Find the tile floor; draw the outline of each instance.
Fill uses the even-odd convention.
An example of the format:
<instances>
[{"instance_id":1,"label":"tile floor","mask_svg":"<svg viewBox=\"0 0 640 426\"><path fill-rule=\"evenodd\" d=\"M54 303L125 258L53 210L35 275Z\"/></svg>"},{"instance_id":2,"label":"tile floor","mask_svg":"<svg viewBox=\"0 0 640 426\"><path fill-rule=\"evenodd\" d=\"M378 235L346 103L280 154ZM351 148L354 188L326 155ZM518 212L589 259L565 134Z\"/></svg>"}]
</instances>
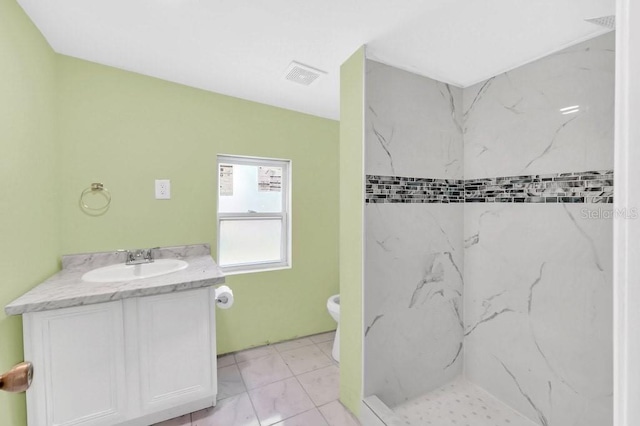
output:
<instances>
[{"instance_id":1,"label":"tile floor","mask_svg":"<svg viewBox=\"0 0 640 426\"><path fill-rule=\"evenodd\" d=\"M335 332L330 332L252 349L218 357L218 401L216 407L199 411L160 423L154 426L360 426L359 422L338 402L339 366L330 356Z\"/></svg>"},{"instance_id":2,"label":"tile floor","mask_svg":"<svg viewBox=\"0 0 640 426\"><path fill-rule=\"evenodd\" d=\"M393 408L394 412L402 417L409 425L420 426L536 426L536 424L504 404L482 389L460 377L442 387L429 393L403 403Z\"/></svg>"}]
</instances>

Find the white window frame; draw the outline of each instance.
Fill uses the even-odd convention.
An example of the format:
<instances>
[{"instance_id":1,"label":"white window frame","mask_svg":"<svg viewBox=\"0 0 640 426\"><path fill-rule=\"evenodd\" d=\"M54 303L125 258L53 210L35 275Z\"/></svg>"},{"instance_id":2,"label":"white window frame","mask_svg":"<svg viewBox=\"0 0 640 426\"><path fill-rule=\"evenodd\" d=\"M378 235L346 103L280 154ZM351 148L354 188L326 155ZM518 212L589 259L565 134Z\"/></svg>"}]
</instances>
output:
<instances>
[{"instance_id":1,"label":"white window frame","mask_svg":"<svg viewBox=\"0 0 640 426\"><path fill-rule=\"evenodd\" d=\"M291 213L292 161L287 159L242 156L225 154L218 154L217 159L217 177L218 181L217 188L217 259L219 267L225 274L229 275L285 269L292 268L291 231ZM243 212L225 213L220 212L220 192L219 181L221 164L278 167L282 167L282 213ZM275 262L271 261L255 262L224 266L220 266L220 247L221 223L225 220L266 220L279 218L282 222L281 246L280 251L282 260Z\"/></svg>"}]
</instances>

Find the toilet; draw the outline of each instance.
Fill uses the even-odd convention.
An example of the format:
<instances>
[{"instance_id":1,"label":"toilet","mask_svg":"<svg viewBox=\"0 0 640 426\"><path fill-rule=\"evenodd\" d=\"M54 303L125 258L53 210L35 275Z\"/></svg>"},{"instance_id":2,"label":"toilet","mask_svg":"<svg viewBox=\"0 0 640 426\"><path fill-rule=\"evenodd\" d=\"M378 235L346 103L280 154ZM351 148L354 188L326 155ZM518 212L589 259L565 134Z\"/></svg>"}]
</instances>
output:
<instances>
[{"instance_id":1,"label":"toilet","mask_svg":"<svg viewBox=\"0 0 640 426\"><path fill-rule=\"evenodd\" d=\"M332 352L332 356L335 360L335 361L339 362L339 356L340 326L340 298L339 294L329 297L327 303L327 307L328 311L331 316L338 324L335 335Z\"/></svg>"}]
</instances>

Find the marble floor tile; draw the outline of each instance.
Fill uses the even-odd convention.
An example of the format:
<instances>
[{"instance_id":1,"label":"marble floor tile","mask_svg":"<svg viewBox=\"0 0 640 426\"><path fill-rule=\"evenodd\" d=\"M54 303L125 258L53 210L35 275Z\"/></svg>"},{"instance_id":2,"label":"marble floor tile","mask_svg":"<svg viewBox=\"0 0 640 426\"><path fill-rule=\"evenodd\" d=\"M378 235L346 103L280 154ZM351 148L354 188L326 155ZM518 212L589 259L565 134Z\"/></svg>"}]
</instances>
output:
<instances>
[{"instance_id":1,"label":"marble floor tile","mask_svg":"<svg viewBox=\"0 0 640 426\"><path fill-rule=\"evenodd\" d=\"M277 344L260 347L218 357L218 399L217 406L161 423L156 426L355 426L360 425L337 400L339 393L339 372L338 365L331 356L335 332L329 332Z\"/></svg>"},{"instance_id":2,"label":"marble floor tile","mask_svg":"<svg viewBox=\"0 0 640 426\"><path fill-rule=\"evenodd\" d=\"M330 341L322 342L316 344L317 347L325 354L333 360L332 356L333 344L333 340Z\"/></svg>"},{"instance_id":3,"label":"marble floor tile","mask_svg":"<svg viewBox=\"0 0 640 426\"><path fill-rule=\"evenodd\" d=\"M293 377L281 381L249 391L249 394L258 417L260 421L261 426L267 426L275 424L296 415L314 408L314 404L304 391L297 379Z\"/></svg>"},{"instance_id":4,"label":"marble floor tile","mask_svg":"<svg viewBox=\"0 0 640 426\"><path fill-rule=\"evenodd\" d=\"M236 363L235 356L232 354L228 354L224 355L218 356L217 361L217 366L218 368L225 367L232 365Z\"/></svg>"},{"instance_id":5,"label":"marble floor tile","mask_svg":"<svg viewBox=\"0 0 640 426\"><path fill-rule=\"evenodd\" d=\"M291 340L279 343L273 345L277 351L282 352L303 347L313 345L313 341L308 338L298 338L300 339Z\"/></svg>"},{"instance_id":6,"label":"marble floor tile","mask_svg":"<svg viewBox=\"0 0 640 426\"><path fill-rule=\"evenodd\" d=\"M237 365L233 364L226 367L218 368L217 372L218 374L218 392L217 399L220 400L239 394L246 391L245 385Z\"/></svg>"},{"instance_id":7,"label":"marble floor tile","mask_svg":"<svg viewBox=\"0 0 640 426\"><path fill-rule=\"evenodd\" d=\"M338 401L336 400L318 408L330 426L360 426L360 422Z\"/></svg>"},{"instance_id":8,"label":"marble floor tile","mask_svg":"<svg viewBox=\"0 0 640 426\"><path fill-rule=\"evenodd\" d=\"M332 343L335 338L335 330L330 332L318 334L311 336L309 336L309 339L316 344L331 341Z\"/></svg>"},{"instance_id":9,"label":"marble floor tile","mask_svg":"<svg viewBox=\"0 0 640 426\"><path fill-rule=\"evenodd\" d=\"M247 393L243 393L217 402L217 406L192 413L192 426L261 426L255 413L250 399Z\"/></svg>"},{"instance_id":10,"label":"marble floor tile","mask_svg":"<svg viewBox=\"0 0 640 426\"><path fill-rule=\"evenodd\" d=\"M235 359L237 363L248 361L254 359L276 354L277 352L273 346L269 345L249 349L235 353Z\"/></svg>"},{"instance_id":11,"label":"marble floor tile","mask_svg":"<svg viewBox=\"0 0 640 426\"><path fill-rule=\"evenodd\" d=\"M328 426L328 424L317 408L311 410L295 416L278 423L273 426Z\"/></svg>"},{"instance_id":12,"label":"marble floor tile","mask_svg":"<svg viewBox=\"0 0 640 426\"><path fill-rule=\"evenodd\" d=\"M187 414L182 416L155 424L154 426L191 426L192 424L191 418L191 414Z\"/></svg>"},{"instance_id":13,"label":"marble floor tile","mask_svg":"<svg viewBox=\"0 0 640 426\"><path fill-rule=\"evenodd\" d=\"M238 364L242 377L248 389L254 389L283 379L293 376L292 372L287 366L280 355L276 354L253 359Z\"/></svg>"},{"instance_id":14,"label":"marble floor tile","mask_svg":"<svg viewBox=\"0 0 640 426\"><path fill-rule=\"evenodd\" d=\"M320 368L332 365L332 359L323 353L316 345L312 344L311 346L307 346L287 351L281 353L282 357L291 370L296 375L319 369Z\"/></svg>"},{"instance_id":15,"label":"marble floor tile","mask_svg":"<svg viewBox=\"0 0 640 426\"><path fill-rule=\"evenodd\" d=\"M326 404L339 398L339 370L337 366L333 365L327 367L299 375L297 378L300 382L317 407Z\"/></svg>"}]
</instances>

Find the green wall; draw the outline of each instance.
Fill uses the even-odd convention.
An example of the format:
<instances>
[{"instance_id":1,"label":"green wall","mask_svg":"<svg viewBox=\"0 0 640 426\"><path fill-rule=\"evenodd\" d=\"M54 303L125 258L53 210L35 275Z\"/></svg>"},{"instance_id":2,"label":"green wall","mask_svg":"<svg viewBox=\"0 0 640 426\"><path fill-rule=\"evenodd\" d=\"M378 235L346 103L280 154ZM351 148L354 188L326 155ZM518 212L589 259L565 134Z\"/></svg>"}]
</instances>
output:
<instances>
[{"instance_id":1,"label":"green wall","mask_svg":"<svg viewBox=\"0 0 640 426\"><path fill-rule=\"evenodd\" d=\"M56 271L58 266L58 224L55 203L59 188L56 181L56 161L54 115L54 97L55 55L39 32L13 0L0 0L0 182L0 285L0 303L2 307ZM0 373L23 360L21 317L6 317L1 309L0 314ZM11 394L0 392L0 425L25 425L26 418L24 394Z\"/></svg>"},{"instance_id":2,"label":"green wall","mask_svg":"<svg viewBox=\"0 0 640 426\"><path fill-rule=\"evenodd\" d=\"M234 291L236 302L232 310L217 312L218 352L222 353L334 329L335 323L326 311L326 301L338 288L338 122L224 96L59 55L57 59L58 114L60 170L59 201L61 240L61 254L207 242L216 248L216 157L219 153L292 159L293 269L229 276L226 281ZM112 194L112 206L104 216L93 217L83 213L78 206L79 194L93 182L103 182ZM172 200L154 200L154 179L171 178Z\"/></svg>"},{"instance_id":3,"label":"green wall","mask_svg":"<svg viewBox=\"0 0 640 426\"><path fill-rule=\"evenodd\" d=\"M340 374L340 400L352 411L358 415L362 396L362 346L363 342L362 315L363 249L363 220L364 172L363 168L364 140L364 82L365 50L363 46L349 58L341 67L341 85L340 156L340 265L341 323L340 356L341 363Z\"/></svg>"}]
</instances>

